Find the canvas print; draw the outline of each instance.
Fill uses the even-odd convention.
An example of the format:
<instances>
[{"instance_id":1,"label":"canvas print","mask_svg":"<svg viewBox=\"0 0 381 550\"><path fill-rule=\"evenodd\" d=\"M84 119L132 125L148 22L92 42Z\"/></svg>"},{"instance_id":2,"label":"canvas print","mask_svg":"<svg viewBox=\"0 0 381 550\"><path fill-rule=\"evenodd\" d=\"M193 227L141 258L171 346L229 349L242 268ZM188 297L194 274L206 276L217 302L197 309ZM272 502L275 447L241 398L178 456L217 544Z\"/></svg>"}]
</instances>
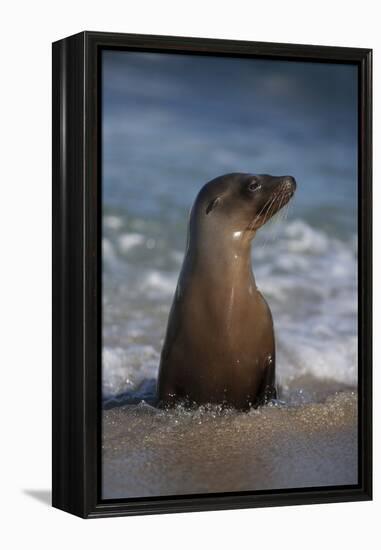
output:
<instances>
[{"instance_id":1,"label":"canvas print","mask_svg":"<svg viewBox=\"0 0 381 550\"><path fill-rule=\"evenodd\" d=\"M349 486L358 484L358 435L357 384L358 314L357 310L358 68L353 64L104 49L101 58L102 358L102 401L101 496L103 500Z\"/></svg>"}]
</instances>

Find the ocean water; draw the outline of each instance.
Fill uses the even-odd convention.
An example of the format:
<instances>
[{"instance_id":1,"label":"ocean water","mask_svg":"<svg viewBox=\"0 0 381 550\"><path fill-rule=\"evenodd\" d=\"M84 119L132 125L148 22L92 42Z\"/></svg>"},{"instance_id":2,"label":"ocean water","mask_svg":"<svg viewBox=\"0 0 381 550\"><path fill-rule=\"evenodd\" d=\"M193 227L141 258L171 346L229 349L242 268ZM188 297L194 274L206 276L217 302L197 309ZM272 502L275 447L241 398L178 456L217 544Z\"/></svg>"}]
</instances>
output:
<instances>
[{"instance_id":1,"label":"ocean water","mask_svg":"<svg viewBox=\"0 0 381 550\"><path fill-rule=\"evenodd\" d=\"M104 480L103 491L105 498L198 492L357 483L357 68L343 65L108 51L103 53L103 351L102 390L104 409L103 440ZM267 407L248 414L205 408L167 412L154 409L155 385L168 315L184 253L189 210L202 184L219 175L234 171L295 176L298 187L285 219L278 219L261 228L253 243L252 259L256 282L272 310L276 335L279 401L271 410Z\"/></svg>"},{"instance_id":2,"label":"ocean water","mask_svg":"<svg viewBox=\"0 0 381 550\"><path fill-rule=\"evenodd\" d=\"M188 212L200 187L211 178L232 171L294 175L298 188L285 220L267 225L259 231L253 245L253 266L258 286L271 307L276 330L278 379L284 399L314 399L312 378L320 389L322 381L333 388L348 386L355 389L357 381L357 205L356 201L357 169L356 68L352 66L234 59L106 51L103 62L103 320L103 393L105 404L118 397L136 399L152 396L168 314L184 252Z\"/></svg>"}]
</instances>

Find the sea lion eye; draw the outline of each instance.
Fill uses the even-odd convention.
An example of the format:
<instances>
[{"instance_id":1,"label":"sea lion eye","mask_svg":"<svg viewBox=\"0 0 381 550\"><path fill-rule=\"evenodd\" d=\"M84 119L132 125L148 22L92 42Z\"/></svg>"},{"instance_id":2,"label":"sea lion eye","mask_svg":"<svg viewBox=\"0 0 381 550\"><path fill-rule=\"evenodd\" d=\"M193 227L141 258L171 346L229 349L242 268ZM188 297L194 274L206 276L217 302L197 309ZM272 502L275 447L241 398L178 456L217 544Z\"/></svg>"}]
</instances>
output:
<instances>
[{"instance_id":1,"label":"sea lion eye","mask_svg":"<svg viewBox=\"0 0 381 550\"><path fill-rule=\"evenodd\" d=\"M254 192L260 189L261 187L261 185L258 180L254 179L255 180L252 180L248 187L249 191Z\"/></svg>"}]
</instances>

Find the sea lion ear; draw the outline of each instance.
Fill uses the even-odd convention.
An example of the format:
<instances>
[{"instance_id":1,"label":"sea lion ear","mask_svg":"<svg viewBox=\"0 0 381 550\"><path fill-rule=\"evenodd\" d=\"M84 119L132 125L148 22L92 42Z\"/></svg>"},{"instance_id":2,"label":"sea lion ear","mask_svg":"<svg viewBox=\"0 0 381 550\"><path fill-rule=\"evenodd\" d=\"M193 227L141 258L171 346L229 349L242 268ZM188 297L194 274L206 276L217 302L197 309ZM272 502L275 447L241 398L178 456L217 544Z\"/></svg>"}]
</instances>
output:
<instances>
[{"instance_id":1,"label":"sea lion ear","mask_svg":"<svg viewBox=\"0 0 381 550\"><path fill-rule=\"evenodd\" d=\"M206 209L206 214L209 214L219 203L221 199L219 198L221 197L217 197L210 201Z\"/></svg>"}]
</instances>

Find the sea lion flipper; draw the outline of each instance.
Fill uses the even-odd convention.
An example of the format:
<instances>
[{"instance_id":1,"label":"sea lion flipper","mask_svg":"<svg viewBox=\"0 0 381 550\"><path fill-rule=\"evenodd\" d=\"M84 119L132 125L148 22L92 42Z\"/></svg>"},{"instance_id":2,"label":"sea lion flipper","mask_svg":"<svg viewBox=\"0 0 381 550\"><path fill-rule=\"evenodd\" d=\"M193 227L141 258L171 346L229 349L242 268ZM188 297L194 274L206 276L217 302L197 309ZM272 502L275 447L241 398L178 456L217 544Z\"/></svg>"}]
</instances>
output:
<instances>
[{"instance_id":1,"label":"sea lion flipper","mask_svg":"<svg viewBox=\"0 0 381 550\"><path fill-rule=\"evenodd\" d=\"M258 396L257 406L265 405L272 400L277 399L277 392L275 384L275 361L273 355L269 355L265 361L265 373Z\"/></svg>"}]
</instances>

